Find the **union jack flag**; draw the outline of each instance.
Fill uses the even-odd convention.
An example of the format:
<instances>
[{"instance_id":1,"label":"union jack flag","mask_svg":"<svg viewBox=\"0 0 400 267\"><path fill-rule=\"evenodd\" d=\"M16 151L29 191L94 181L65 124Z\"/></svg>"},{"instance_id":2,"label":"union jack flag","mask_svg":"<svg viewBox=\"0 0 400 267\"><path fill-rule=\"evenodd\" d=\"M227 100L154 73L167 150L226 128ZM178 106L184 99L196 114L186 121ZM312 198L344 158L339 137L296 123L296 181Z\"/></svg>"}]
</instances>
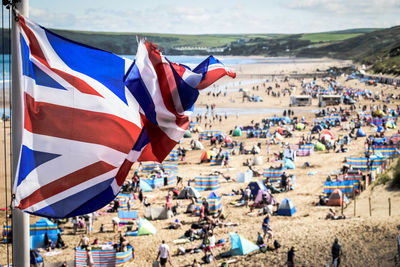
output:
<instances>
[{"instance_id":1,"label":"union jack flag","mask_svg":"<svg viewBox=\"0 0 400 267\"><path fill-rule=\"evenodd\" d=\"M234 73L228 70L217 60L211 56L192 71L187 67L171 62L161 54L153 44L140 41L135 62L117 55L68 40L52 32L17 14L19 19L18 28L20 56L21 62L19 69L22 85L22 136L19 163L14 184L15 201L14 206L29 213L45 217L62 218L84 214L97 210L112 201L118 193L134 161L162 161L183 135L189 124L189 116L199 93L197 89L205 88L224 75L235 77Z\"/></svg>"}]
</instances>

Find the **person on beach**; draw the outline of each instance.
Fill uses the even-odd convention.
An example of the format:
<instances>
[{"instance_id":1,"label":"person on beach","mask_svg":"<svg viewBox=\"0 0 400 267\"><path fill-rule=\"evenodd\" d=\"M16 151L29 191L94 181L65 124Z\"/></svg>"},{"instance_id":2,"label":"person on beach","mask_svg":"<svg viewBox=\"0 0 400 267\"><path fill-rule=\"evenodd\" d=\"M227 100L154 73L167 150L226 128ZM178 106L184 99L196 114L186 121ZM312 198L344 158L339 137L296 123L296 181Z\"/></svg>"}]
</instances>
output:
<instances>
[{"instance_id":1,"label":"person on beach","mask_svg":"<svg viewBox=\"0 0 400 267\"><path fill-rule=\"evenodd\" d=\"M336 267L338 267L340 266L341 258L342 254L343 256L342 247L340 243L339 244L338 238L335 238L334 242L332 246L331 252L332 256L332 265Z\"/></svg>"},{"instance_id":2,"label":"person on beach","mask_svg":"<svg viewBox=\"0 0 400 267\"><path fill-rule=\"evenodd\" d=\"M172 266L170 255L170 250L168 245L166 243L165 245L165 240L162 240L162 244L159 247L159 249L158 254L156 259L157 261L160 257L160 265L161 267L165 267L167 262L168 261Z\"/></svg>"},{"instance_id":3,"label":"person on beach","mask_svg":"<svg viewBox=\"0 0 400 267\"><path fill-rule=\"evenodd\" d=\"M295 247L290 247L292 248L288 251L287 256L287 266L290 267L295 267Z\"/></svg>"},{"instance_id":4,"label":"person on beach","mask_svg":"<svg viewBox=\"0 0 400 267\"><path fill-rule=\"evenodd\" d=\"M120 221L119 217L114 217L112 218L113 230L114 234L115 232L119 232L119 225Z\"/></svg>"},{"instance_id":5,"label":"person on beach","mask_svg":"<svg viewBox=\"0 0 400 267\"><path fill-rule=\"evenodd\" d=\"M267 234L269 230L270 232L271 230L271 229L269 225L270 220L270 216L268 213L263 220L262 227L263 233L264 233L263 237L264 239Z\"/></svg>"},{"instance_id":6,"label":"person on beach","mask_svg":"<svg viewBox=\"0 0 400 267\"><path fill-rule=\"evenodd\" d=\"M88 267L90 267L94 266L94 262L91 249L89 246L87 249L86 247L87 255L87 261L86 263Z\"/></svg>"},{"instance_id":7,"label":"person on beach","mask_svg":"<svg viewBox=\"0 0 400 267\"><path fill-rule=\"evenodd\" d=\"M78 245L79 248L79 245L81 249L85 249L89 247L90 241L88 237L84 234L83 236L82 234L82 237Z\"/></svg>"}]
</instances>

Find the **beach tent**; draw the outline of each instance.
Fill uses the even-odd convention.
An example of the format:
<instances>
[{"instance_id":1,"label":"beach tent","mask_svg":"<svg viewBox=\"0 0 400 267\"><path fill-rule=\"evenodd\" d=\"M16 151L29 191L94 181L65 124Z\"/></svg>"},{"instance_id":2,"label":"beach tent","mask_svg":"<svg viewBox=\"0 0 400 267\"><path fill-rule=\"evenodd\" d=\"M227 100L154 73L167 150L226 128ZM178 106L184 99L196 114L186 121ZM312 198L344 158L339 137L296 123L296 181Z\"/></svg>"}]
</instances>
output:
<instances>
[{"instance_id":1,"label":"beach tent","mask_svg":"<svg viewBox=\"0 0 400 267\"><path fill-rule=\"evenodd\" d=\"M335 189L330 195L328 201L326 205L329 206L342 206L343 194L341 190L337 189ZM347 200L347 197L346 198ZM345 202L346 204L346 201Z\"/></svg>"},{"instance_id":2,"label":"beach tent","mask_svg":"<svg viewBox=\"0 0 400 267\"><path fill-rule=\"evenodd\" d=\"M200 159L203 163L203 161L207 161L211 159L211 157L216 157L217 155L217 153L213 151L209 150L208 151L204 151L201 156Z\"/></svg>"},{"instance_id":3,"label":"beach tent","mask_svg":"<svg viewBox=\"0 0 400 267\"><path fill-rule=\"evenodd\" d=\"M259 249L259 247L258 246L247 239L239 235L240 234L230 232L229 234L231 242L231 254L234 255L246 255L250 253Z\"/></svg>"},{"instance_id":4,"label":"beach tent","mask_svg":"<svg viewBox=\"0 0 400 267\"><path fill-rule=\"evenodd\" d=\"M284 121L289 124L291 121L291 119L290 118L286 116L286 117L283 118L283 122Z\"/></svg>"},{"instance_id":5,"label":"beach tent","mask_svg":"<svg viewBox=\"0 0 400 267\"><path fill-rule=\"evenodd\" d=\"M276 203L275 199L273 197L269 191L261 190L259 190L257 195L254 201L256 202L254 203L257 203L262 202L263 198L263 195L266 195L266 198L269 203L271 203L271 205L275 205Z\"/></svg>"},{"instance_id":6,"label":"beach tent","mask_svg":"<svg viewBox=\"0 0 400 267\"><path fill-rule=\"evenodd\" d=\"M162 220L167 219L173 217L173 215L171 211L167 210L168 209L164 206L150 206L145 209L145 217L150 220Z\"/></svg>"},{"instance_id":7,"label":"beach tent","mask_svg":"<svg viewBox=\"0 0 400 267\"><path fill-rule=\"evenodd\" d=\"M138 232L138 236L143 235L148 235L155 234L157 233L157 229L147 220L143 218L139 218Z\"/></svg>"},{"instance_id":8,"label":"beach tent","mask_svg":"<svg viewBox=\"0 0 400 267\"><path fill-rule=\"evenodd\" d=\"M325 129L321 131L321 135L328 135L332 138L330 139L335 139L335 135L332 131L328 129Z\"/></svg>"},{"instance_id":9,"label":"beach tent","mask_svg":"<svg viewBox=\"0 0 400 267\"><path fill-rule=\"evenodd\" d=\"M326 150L325 145L321 144L323 143L317 142L316 142L315 146L315 150L318 151L324 151Z\"/></svg>"},{"instance_id":10,"label":"beach tent","mask_svg":"<svg viewBox=\"0 0 400 267\"><path fill-rule=\"evenodd\" d=\"M365 137L366 135L366 133L361 129L363 128L358 128L357 133L357 137Z\"/></svg>"},{"instance_id":11,"label":"beach tent","mask_svg":"<svg viewBox=\"0 0 400 267\"><path fill-rule=\"evenodd\" d=\"M292 160L291 160L287 158L285 158L284 161L284 167L287 169L295 169L295 165Z\"/></svg>"},{"instance_id":12,"label":"beach tent","mask_svg":"<svg viewBox=\"0 0 400 267\"><path fill-rule=\"evenodd\" d=\"M241 183L245 183L250 181L251 180L253 176L253 172L251 170L247 170L247 171L242 173L238 173L237 178L237 182Z\"/></svg>"},{"instance_id":13,"label":"beach tent","mask_svg":"<svg viewBox=\"0 0 400 267\"><path fill-rule=\"evenodd\" d=\"M201 196L199 192L194 188L190 186L188 186L183 189L182 190L179 194L177 198L180 199L185 199L193 197L196 198L201 198Z\"/></svg>"},{"instance_id":14,"label":"beach tent","mask_svg":"<svg viewBox=\"0 0 400 267\"><path fill-rule=\"evenodd\" d=\"M204 148L203 144L199 141L197 140L195 140L193 144L193 150L203 150Z\"/></svg>"},{"instance_id":15,"label":"beach tent","mask_svg":"<svg viewBox=\"0 0 400 267\"><path fill-rule=\"evenodd\" d=\"M299 130L304 130L306 126L304 125L306 124L301 123L297 123L296 125L296 129Z\"/></svg>"},{"instance_id":16,"label":"beach tent","mask_svg":"<svg viewBox=\"0 0 400 267\"><path fill-rule=\"evenodd\" d=\"M149 192L153 190L151 186L146 182L141 179L140 180L139 184L140 190L141 188L143 192Z\"/></svg>"},{"instance_id":17,"label":"beach tent","mask_svg":"<svg viewBox=\"0 0 400 267\"><path fill-rule=\"evenodd\" d=\"M188 130L186 130L184 134L184 138L191 138L192 136L191 132Z\"/></svg>"},{"instance_id":18,"label":"beach tent","mask_svg":"<svg viewBox=\"0 0 400 267\"><path fill-rule=\"evenodd\" d=\"M286 216L292 216L296 211L295 207L293 203L290 199L286 198L285 198L279 206L277 213L277 215Z\"/></svg>"},{"instance_id":19,"label":"beach tent","mask_svg":"<svg viewBox=\"0 0 400 267\"><path fill-rule=\"evenodd\" d=\"M242 130L238 127L235 129L234 130L232 134L232 136L242 136Z\"/></svg>"},{"instance_id":20,"label":"beach tent","mask_svg":"<svg viewBox=\"0 0 400 267\"><path fill-rule=\"evenodd\" d=\"M257 196L259 190L262 190L267 191L267 189L263 183L259 181L253 181L248 184L249 189L250 187L251 193L254 197Z\"/></svg>"}]
</instances>

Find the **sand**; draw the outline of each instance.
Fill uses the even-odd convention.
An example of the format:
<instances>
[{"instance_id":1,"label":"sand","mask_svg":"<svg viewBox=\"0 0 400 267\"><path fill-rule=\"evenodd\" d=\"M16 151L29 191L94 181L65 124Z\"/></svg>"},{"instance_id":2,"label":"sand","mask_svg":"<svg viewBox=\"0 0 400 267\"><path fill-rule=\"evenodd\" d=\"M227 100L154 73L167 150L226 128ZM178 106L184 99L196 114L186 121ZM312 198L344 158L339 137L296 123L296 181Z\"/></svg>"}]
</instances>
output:
<instances>
[{"instance_id":1,"label":"sand","mask_svg":"<svg viewBox=\"0 0 400 267\"><path fill-rule=\"evenodd\" d=\"M296 247L296 266L321 266L330 262L330 249L334 238L338 237L343 247L344 255L342 260L343 266L394 266L393 259L397 251L396 240L400 226L400 191L390 189L385 185L370 187L357 198L355 217L353 203L344 210L347 220L328 221L324 219L329 207L322 207L313 205L323 191L323 183L330 172L338 170L342 166L344 157L362 155L364 138L359 138L351 142L349 153L316 152L310 157L297 157L295 170L287 171L297 177L296 189L289 192L274 195L279 203L285 198L290 198L298 211L291 217L273 216L270 223L276 239L283 245L279 252L254 253L250 255L232 257L239 261L229 266L284 266L286 262L286 254L291 245ZM270 78L261 74L314 73L317 69L325 69L331 66L341 66L349 64L348 62L326 59L292 64L258 64L237 66L238 77L234 80L223 78L217 84L214 91L243 88L263 98L265 102L255 103L242 102L241 92L229 92L226 97L214 97L204 92L200 95L197 106L203 108L207 104L216 104L217 108L240 108L244 110L268 108L287 109L289 104L289 95L277 99L266 95L265 88L278 82L282 89L292 84L299 88L299 81L291 79L288 83L279 80L272 82ZM171 242L180 237L190 227L190 223L197 221L198 217L190 217L182 213L176 217L185 222L182 230L167 230L166 227L175 219L152 221L159 232L154 236L127 237L135 249L136 257L128 266L151 266L157 255L158 246L164 239L173 251L178 247ZM229 232L236 232L254 242L261 229L262 217L248 215L249 208L230 206L230 202L239 199L235 196L224 196L222 200L228 222L240 223L236 228L215 228L216 239L226 239L226 246L214 250L215 255L230 250ZM207 164L199 164L202 151L188 151L185 162L179 162L179 175L183 176L185 186L188 179L202 174L206 175L217 168L235 179L238 173L246 170L242 163L252 155L237 155L231 158L231 171ZM262 118L269 117L275 114L252 114L244 115L239 112L228 116L227 120L213 123L212 130L220 130L227 133L237 125L250 125L250 121L261 122ZM112 232L111 219L116 213L98 216L94 224L94 230L90 239L98 238L101 242L118 241L118 234ZM69 247L57 256L44 258L48 262L58 262L66 260L73 260L73 248L79 241L81 232L76 236L72 234L72 224L68 223L64 225L65 231L64 239ZM273 164L265 162L272 155L267 155L265 139L247 139L242 136L234 140L245 141L246 147L250 148L255 143L261 142L264 163L258 170ZM153 205L163 205L167 191L171 186L146 193ZM173 266L184 266L192 263L194 258L200 261L203 253L172 257ZM221 186L216 193L221 194L244 188L246 184L220 181ZM316 99L311 107L293 108L295 115L304 116L310 121L315 117L310 111L318 109ZM342 84L356 88L365 89L366 85L340 78ZM0 264L6 264L6 246L0 243ZM367 89L389 92L394 91L391 86L378 85ZM284 140L290 143L298 141L299 137L307 132L296 131L294 137ZM143 205L136 201L135 208L140 216L144 213ZM314 166L311 170L300 168L306 160ZM200 245L200 240L189 244L182 245L186 248ZM388 200L390 196L392 204L391 217L388 213ZM107 233L99 233L100 224L105 224ZM370 197L372 204L372 216L369 215L368 201ZM5 207L4 193L0 197L0 206ZM272 145L271 152L279 151L280 145ZM190 139L184 139L182 146L189 147ZM181 213L190 201L183 200ZM5 220L4 212L0 212L0 224ZM334 132L338 135L345 133L334 127ZM368 135L373 132L371 128L364 127ZM209 141L202 141L206 148L210 147ZM34 223L38 218L31 215L31 222ZM311 171L317 171L317 175L307 175ZM4 168L1 169L0 177L4 177ZM4 182L1 182L0 190L4 190ZM201 194L206 197L210 192L206 191ZM249 80L258 81L252 84L247 84ZM0 161L4 161L4 155L0 155ZM130 173L137 167L136 163ZM281 111L275 115L283 115ZM198 138L195 133L192 138ZM392 130L388 135L396 132Z\"/></svg>"}]
</instances>

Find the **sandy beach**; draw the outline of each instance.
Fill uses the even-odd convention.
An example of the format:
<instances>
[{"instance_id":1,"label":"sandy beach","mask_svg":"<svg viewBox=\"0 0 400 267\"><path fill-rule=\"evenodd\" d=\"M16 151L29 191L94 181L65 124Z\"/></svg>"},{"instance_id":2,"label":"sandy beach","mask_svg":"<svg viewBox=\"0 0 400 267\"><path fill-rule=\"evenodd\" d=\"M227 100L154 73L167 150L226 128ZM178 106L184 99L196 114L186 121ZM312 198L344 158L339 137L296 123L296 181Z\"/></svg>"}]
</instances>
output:
<instances>
[{"instance_id":1,"label":"sandy beach","mask_svg":"<svg viewBox=\"0 0 400 267\"><path fill-rule=\"evenodd\" d=\"M324 266L331 263L331 246L335 237L339 238L343 248L342 266L395 266L394 258L397 252L396 238L400 233L400 190L391 189L386 185L371 186L356 199L356 214L354 215L354 201L344 210L345 220L325 220L329 207L315 205L323 191L323 184L330 172L337 171L342 167L344 158L350 156L361 156L364 151L365 136L352 141L346 154L322 151L314 152L310 157L296 157L295 168L287 173L296 175L296 185L294 190L273 195L279 203L286 198L291 198L297 211L292 217L280 216L272 216L270 223L275 238L283 246L277 251L255 252L245 256L236 256L229 258L238 260L228 266L286 266L287 252L292 246L296 247L296 266ZM226 135L237 126L247 126L274 115L281 116L284 109L292 109L295 116L304 116L307 121L312 122L315 117L313 111L318 110L318 101L314 99L311 107L289 107L290 96L273 97L267 94L266 88L278 83L281 89L296 86L296 94L301 93L300 80L283 81L283 76L291 74L312 73L332 67L348 66L351 62L328 59L310 59L291 64L249 64L236 66L237 78L233 80L229 78L222 78L215 85L201 93L195 107L204 108L208 105L215 104L223 118L228 109L233 109L221 122L217 121L211 123L212 127L205 130L220 130ZM172 242L182 236L192 223L198 221L198 217L187 216L184 212L190 200L174 200L174 204L179 201L181 208L177 217L165 220L151 221L158 231L157 235L143 236L127 236L128 241L135 248L135 259L126 266L151 266L156 258L159 244L164 239L174 253L178 246ZM220 177L220 187L216 192L221 196L246 187L247 183L236 183L237 174L248 169L242 164L248 159L252 159L253 155L235 155L231 157L229 169L207 163L200 164L200 157L203 151L187 151L185 162L179 161L178 175L182 176L184 185L196 176L209 174L216 170L233 179L229 183ZM230 203L241 198L237 196L222 196L222 203L228 222L238 223L236 227L217 227L214 231L217 240L222 239L226 240L226 245L215 249L213 254L217 255L230 250L229 232L235 232L255 243L264 216L249 216L249 207L236 207ZM112 219L117 213L101 213L94 222L90 240L99 239L100 243L119 241L119 233L112 233ZM72 234L72 222L63 225L63 237L68 247L56 256L44 257L46 262L57 262L74 260L74 247L78 244L83 230L76 235ZM260 171L272 165L272 155L282 149L279 144L271 145L271 154L267 154L266 139L241 136L232 139L245 142L247 150L261 141L261 154L264 164L254 167ZM346 77L339 77L338 81L344 86L381 92L398 94L391 85L368 86L356 80L346 81ZM154 207L164 205L168 190L174 188L170 186L145 193ZM192 264L194 258L201 262L202 252L195 254L188 254L172 257L173 266L186 266ZM254 94L263 98L263 102L243 102L242 94L239 89L247 90L250 95ZM4 170L4 153L0 157L1 166L0 171L0 191L4 192L4 177L9 177L9 165L6 174ZM309 126L303 131L294 131L292 138L286 138L284 142L297 143L302 135L307 135L310 130ZM6 244L0 244L0 266L7 263ZM9 148L9 125L7 121L6 136L0 134L0 144ZM174 230L166 229L176 218L185 223L181 229ZM139 201L135 200L134 208L138 211L138 216L143 216L145 208ZM200 245L201 239L181 246L187 248ZM346 134L339 126L331 129L338 136ZM191 138L185 138L180 145L186 148L190 147ZM4 209L6 201L3 192L0 196L0 207ZM375 133L374 129L368 126L363 128L367 135ZM5 223L5 212L0 210L0 224ZM201 141L207 150L211 148L210 141ZM386 131L386 137L398 132L396 129ZM128 177L130 179L138 165L135 163ZM100 224L105 226L106 233L99 233ZM311 163L312 168L301 168L305 162ZM369 198L372 204L372 217L369 213ZM31 215L31 224L40 218ZM392 208L390 217L388 203L390 197ZM209 195L210 191L204 191L200 193L204 197ZM387 105L393 109L398 102L393 102ZM363 100L359 103L370 105L371 101ZM214 97L212 93L222 92L219 97ZM192 138L197 140L199 133L195 133ZM262 176L253 178L262 182ZM318 77L317 83L325 85ZM219 264L226 259L218 259ZM274 79L268 75L277 75ZM204 119L201 124L204 130ZM272 109L268 113L262 111ZM316 171L315 175L308 174ZM312 77L305 80L312 81Z\"/></svg>"}]
</instances>

